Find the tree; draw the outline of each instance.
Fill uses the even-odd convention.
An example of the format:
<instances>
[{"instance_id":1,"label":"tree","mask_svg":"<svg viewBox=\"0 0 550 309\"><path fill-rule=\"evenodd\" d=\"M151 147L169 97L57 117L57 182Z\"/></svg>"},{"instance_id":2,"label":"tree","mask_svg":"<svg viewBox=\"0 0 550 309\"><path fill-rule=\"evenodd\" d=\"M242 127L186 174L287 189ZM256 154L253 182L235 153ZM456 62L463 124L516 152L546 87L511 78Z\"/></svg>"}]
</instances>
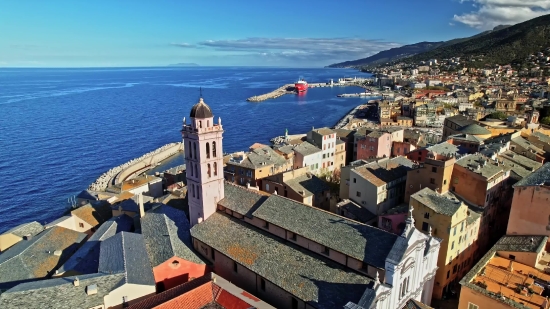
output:
<instances>
[{"instance_id":1,"label":"tree","mask_svg":"<svg viewBox=\"0 0 550 309\"><path fill-rule=\"evenodd\" d=\"M487 116L487 118L491 118L503 120L507 119L507 115L504 113L500 111L497 111Z\"/></svg>"},{"instance_id":2,"label":"tree","mask_svg":"<svg viewBox=\"0 0 550 309\"><path fill-rule=\"evenodd\" d=\"M550 116L546 116L548 117L543 117L540 121L540 123L546 125L550 125Z\"/></svg>"}]
</instances>

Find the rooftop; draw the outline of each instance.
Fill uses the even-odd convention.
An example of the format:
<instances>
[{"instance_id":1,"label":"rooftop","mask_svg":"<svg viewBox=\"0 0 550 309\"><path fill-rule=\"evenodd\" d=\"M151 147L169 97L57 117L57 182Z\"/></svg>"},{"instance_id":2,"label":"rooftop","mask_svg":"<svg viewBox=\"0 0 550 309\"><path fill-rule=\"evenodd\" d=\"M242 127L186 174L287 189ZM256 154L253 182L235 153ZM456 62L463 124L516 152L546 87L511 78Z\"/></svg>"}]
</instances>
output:
<instances>
[{"instance_id":1,"label":"rooftop","mask_svg":"<svg viewBox=\"0 0 550 309\"><path fill-rule=\"evenodd\" d=\"M308 142L303 142L294 148L294 151L303 155L304 156L306 156L321 152L322 150L316 146Z\"/></svg>"},{"instance_id":2,"label":"rooftop","mask_svg":"<svg viewBox=\"0 0 550 309\"><path fill-rule=\"evenodd\" d=\"M550 186L550 163L546 163L541 167L515 184L514 187L537 186Z\"/></svg>"},{"instance_id":3,"label":"rooftop","mask_svg":"<svg viewBox=\"0 0 550 309\"><path fill-rule=\"evenodd\" d=\"M224 198L218 202L218 204L228 209L236 212L243 215L249 215L266 200L269 194L258 191L248 189L231 183L225 182L224 187Z\"/></svg>"},{"instance_id":4,"label":"rooftop","mask_svg":"<svg viewBox=\"0 0 550 309\"><path fill-rule=\"evenodd\" d=\"M348 199L346 199L341 202L336 206L348 213L349 213L354 217L356 221L358 221L362 223L367 223L372 220L376 218L376 215L372 213L368 210L367 209L362 207L356 203Z\"/></svg>"},{"instance_id":5,"label":"rooftop","mask_svg":"<svg viewBox=\"0 0 550 309\"><path fill-rule=\"evenodd\" d=\"M435 212L447 216L452 216L459 210L462 205L461 201L454 201L442 196L428 187L426 187L421 190L410 196L419 202L423 205L431 209Z\"/></svg>"},{"instance_id":6,"label":"rooftop","mask_svg":"<svg viewBox=\"0 0 550 309\"><path fill-rule=\"evenodd\" d=\"M133 221L128 215L122 215L117 217L114 217L102 224L92 236L59 268L59 272L61 273L69 271L73 271L79 274L89 274L98 272L100 249L100 242L122 231L130 231L133 226Z\"/></svg>"},{"instance_id":7,"label":"rooftop","mask_svg":"<svg viewBox=\"0 0 550 309\"><path fill-rule=\"evenodd\" d=\"M25 240L18 243L5 252L0 255L0 288L3 289L12 287L19 283L35 279L48 277L62 264L67 260L86 238L86 234L78 232L61 227L55 226L42 232L29 240Z\"/></svg>"},{"instance_id":8,"label":"rooftop","mask_svg":"<svg viewBox=\"0 0 550 309\"><path fill-rule=\"evenodd\" d=\"M349 301L358 302L365 290L371 286L371 280L328 259L273 236L269 233L249 225L237 219L229 217L217 212L202 223L193 227L191 233L193 237L208 245L296 297L305 301L316 308L323 309L341 308Z\"/></svg>"},{"instance_id":9,"label":"rooftop","mask_svg":"<svg viewBox=\"0 0 550 309\"><path fill-rule=\"evenodd\" d=\"M10 233L20 237L29 236L34 236L43 231L44 227L39 223L36 221L32 221L34 222L29 222L21 224L3 233L6 234Z\"/></svg>"},{"instance_id":10,"label":"rooftop","mask_svg":"<svg viewBox=\"0 0 550 309\"><path fill-rule=\"evenodd\" d=\"M510 169L509 168L501 165L497 165L494 161L487 158L482 155L478 154L472 154L463 157L456 161L456 164L478 174L487 179L490 179L505 171Z\"/></svg>"},{"instance_id":11,"label":"rooftop","mask_svg":"<svg viewBox=\"0 0 550 309\"><path fill-rule=\"evenodd\" d=\"M319 194L330 189L329 185L318 177L314 175L302 175L289 180L285 181L285 184L297 192L303 192L302 196L310 196Z\"/></svg>"},{"instance_id":12,"label":"rooftop","mask_svg":"<svg viewBox=\"0 0 550 309\"><path fill-rule=\"evenodd\" d=\"M154 176L148 175L143 175L135 178L124 181L122 184L121 191L126 191L134 189L151 182L159 181L161 179L159 178Z\"/></svg>"},{"instance_id":13,"label":"rooftop","mask_svg":"<svg viewBox=\"0 0 550 309\"><path fill-rule=\"evenodd\" d=\"M153 276L151 264L150 264L143 235L123 231L101 242L98 271L105 274L114 274L119 273L124 274L124 283L130 284L155 286L155 280Z\"/></svg>"},{"instance_id":14,"label":"rooftop","mask_svg":"<svg viewBox=\"0 0 550 309\"><path fill-rule=\"evenodd\" d=\"M377 228L359 223L297 202L277 195L272 195L254 211L253 216L259 218L332 249L381 269L385 268L385 260L392 248L397 236Z\"/></svg>"},{"instance_id":15,"label":"rooftop","mask_svg":"<svg viewBox=\"0 0 550 309\"><path fill-rule=\"evenodd\" d=\"M445 121L448 121L453 123L459 126L459 127L463 127L473 123L475 123L475 121L473 120L471 120L461 115L458 115L454 116L445 118Z\"/></svg>"},{"instance_id":16,"label":"rooftop","mask_svg":"<svg viewBox=\"0 0 550 309\"><path fill-rule=\"evenodd\" d=\"M103 212L103 213L99 211L91 205L88 204L71 211L71 215L75 216L81 219L93 227L97 227L98 226L113 216L111 211L107 212Z\"/></svg>"},{"instance_id":17,"label":"rooftop","mask_svg":"<svg viewBox=\"0 0 550 309\"><path fill-rule=\"evenodd\" d=\"M147 212L145 216L141 219L141 228L150 262L152 267L155 267L174 257L178 257L197 264L205 264L204 260L194 251L191 241L191 237L189 232L190 226L185 213L172 207L166 205L162 205Z\"/></svg>"},{"instance_id":18,"label":"rooftop","mask_svg":"<svg viewBox=\"0 0 550 309\"><path fill-rule=\"evenodd\" d=\"M336 132L326 127L322 127L324 128L315 129L311 130L314 132L324 136L324 135L328 135L333 134Z\"/></svg>"},{"instance_id":19,"label":"rooftop","mask_svg":"<svg viewBox=\"0 0 550 309\"><path fill-rule=\"evenodd\" d=\"M76 277L69 277L37 281L33 282L23 283L1 294L0 295L0 307L4 309L43 308L94 308L104 305L104 297L117 287L124 279L124 274L118 274L106 275L104 274L92 274L88 275L78 276L79 286L74 286L73 282ZM97 294L87 295L86 290L89 285L97 285Z\"/></svg>"},{"instance_id":20,"label":"rooftop","mask_svg":"<svg viewBox=\"0 0 550 309\"><path fill-rule=\"evenodd\" d=\"M352 170L377 187L382 186L389 182L396 180L407 175L407 173L413 166L413 162L404 157L397 157L392 159L380 160L357 168Z\"/></svg>"},{"instance_id":21,"label":"rooftop","mask_svg":"<svg viewBox=\"0 0 550 309\"><path fill-rule=\"evenodd\" d=\"M459 130L461 133L475 135L484 135L491 134L491 132L483 127L480 126L480 125L473 123L474 124L470 124L464 127Z\"/></svg>"}]
</instances>

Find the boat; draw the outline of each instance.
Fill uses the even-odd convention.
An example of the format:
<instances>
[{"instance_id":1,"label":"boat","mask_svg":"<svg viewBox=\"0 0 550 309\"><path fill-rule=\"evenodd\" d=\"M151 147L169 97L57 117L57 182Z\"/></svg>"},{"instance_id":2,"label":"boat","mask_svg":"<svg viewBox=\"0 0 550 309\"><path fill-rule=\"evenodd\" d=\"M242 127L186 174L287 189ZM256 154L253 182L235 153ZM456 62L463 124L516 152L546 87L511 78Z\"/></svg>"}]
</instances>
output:
<instances>
[{"instance_id":1,"label":"boat","mask_svg":"<svg viewBox=\"0 0 550 309\"><path fill-rule=\"evenodd\" d=\"M295 84L295 89L298 93L306 91L308 87L308 83L303 79L301 77Z\"/></svg>"}]
</instances>

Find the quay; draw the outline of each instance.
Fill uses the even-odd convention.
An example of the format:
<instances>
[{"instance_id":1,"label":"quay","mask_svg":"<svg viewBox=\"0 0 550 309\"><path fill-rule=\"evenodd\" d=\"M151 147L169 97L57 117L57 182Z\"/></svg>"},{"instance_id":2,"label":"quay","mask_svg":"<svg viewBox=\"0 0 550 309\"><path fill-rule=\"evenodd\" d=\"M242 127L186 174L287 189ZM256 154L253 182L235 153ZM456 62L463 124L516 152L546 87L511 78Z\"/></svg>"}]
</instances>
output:
<instances>
[{"instance_id":1,"label":"quay","mask_svg":"<svg viewBox=\"0 0 550 309\"><path fill-rule=\"evenodd\" d=\"M293 94L295 93L293 84L287 84L278 88L273 91L266 94L251 97L247 99L247 101L252 102L259 102L267 100L276 98L286 94Z\"/></svg>"},{"instance_id":2,"label":"quay","mask_svg":"<svg viewBox=\"0 0 550 309\"><path fill-rule=\"evenodd\" d=\"M176 143L167 144L138 158L129 161L123 164L113 168L103 174L87 188L90 190L99 192L106 191L108 187L119 184L126 180L142 174L158 165L164 160L178 153L183 151L183 145L180 141Z\"/></svg>"}]
</instances>

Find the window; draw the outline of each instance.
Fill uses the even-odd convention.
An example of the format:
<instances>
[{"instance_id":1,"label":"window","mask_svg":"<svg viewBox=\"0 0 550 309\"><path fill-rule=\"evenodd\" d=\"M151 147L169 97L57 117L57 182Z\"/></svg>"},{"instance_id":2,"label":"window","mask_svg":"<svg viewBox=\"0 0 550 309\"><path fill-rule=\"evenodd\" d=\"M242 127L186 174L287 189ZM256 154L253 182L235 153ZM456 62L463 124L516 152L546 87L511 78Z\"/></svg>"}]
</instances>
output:
<instances>
[{"instance_id":1,"label":"window","mask_svg":"<svg viewBox=\"0 0 550 309\"><path fill-rule=\"evenodd\" d=\"M212 143L212 153L213 157L216 157L216 143L214 140Z\"/></svg>"},{"instance_id":2,"label":"window","mask_svg":"<svg viewBox=\"0 0 550 309\"><path fill-rule=\"evenodd\" d=\"M447 273L446 279L447 278L448 279L450 275L450 269Z\"/></svg>"},{"instance_id":3,"label":"window","mask_svg":"<svg viewBox=\"0 0 550 309\"><path fill-rule=\"evenodd\" d=\"M265 221L264 224L263 228L268 229L269 229L269 222Z\"/></svg>"},{"instance_id":4,"label":"window","mask_svg":"<svg viewBox=\"0 0 550 309\"><path fill-rule=\"evenodd\" d=\"M356 178L353 178L353 183L356 183Z\"/></svg>"},{"instance_id":5,"label":"window","mask_svg":"<svg viewBox=\"0 0 550 309\"><path fill-rule=\"evenodd\" d=\"M435 184L435 179L434 178L430 178L430 184Z\"/></svg>"},{"instance_id":6,"label":"window","mask_svg":"<svg viewBox=\"0 0 550 309\"><path fill-rule=\"evenodd\" d=\"M295 241L297 240L297 235L295 233L289 232L289 239Z\"/></svg>"},{"instance_id":7,"label":"window","mask_svg":"<svg viewBox=\"0 0 550 309\"><path fill-rule=\"evenodd\" d=\"M206 157L209 158L210 158L210 147L208 141L206 144Z\"/></svg>"},{"instance_id":8,"label":"window","mask_svg":"<svg viewBox=\"0 0 550 309\"><path fill-rule=\"evenodd\" d=\"M423 222L422 225L422 230L427 232L429 229L429 224L427 222Z\"/></svg>"},{"instance_id":9,"label":"window","mask_svg":"<svg viewBox=\"0 0 550 309\"><path fill-rule=\"evenodd\" d=\"M430 217L429 211L428 213L427 211L424 215L424 218L429 219Z\"/></svg>"},{"instance_id":10,"label":"window","mask_svg":"<svg viewBox=\"0 0 550 309\"><path fill-rule=\"evenodd\" d=\"M194 164L194 171L195 177L199 177L197 164Z\"/></svg>"},{"instance_id":11,"label":"window","mask_svg":"<svg viewBox=\"0 0 550 309\"><path fill-rule=\"evenodd\" d=\"M437 173L437 167L432 167L432 171L433 173Z\"/></svg>"},{"instance_id":12,"label":"window","mask_svg":"<svg viewBox=\"0 0 550 309\"><path fill-rule=\"evenodd\" d=\"M454 265L453 268L453 274L455 274L457 270L457 265Z\"/></svg>"},{"instance_id":13,"label":"window","mask_svg":"<svg viewBox=\"0 0 550 309\"><path fill-rule=\"evenodd\" d=\"M193 155L191 156L196 158L197 156L197 151L196 147L197 143L195 141L193 144Z\"/></svg>"},{"instance_id":14,"label":"window","mask_svg":"<svg viewBox=\"0 0 550 309\"><path fill-rule=\"evenodd\" d=\"M213 165L214 172L214 176L217 176L217 162L214 162Z\"/></svg>"},{"instance_id":15,"label":"window","mask_svg":"<svg viewBox=\"0 0 550 309\"><path fill-rule=\"evenodd\" d=\"M454 249L454 241L453 241L451 246L451 250Z\"/></svg>"},{"instance_id":16,"label":"window","mask_svg":"<svg viewBox=\"0 0 550 309\"><path fill-rule=\"evenodd\" d=\"M189 157L192 158L193 158L192 148L191 143L191 141L188 142L189 152Z\"/></svg>"},{"instance_id":17,"label":"window","mask_svg":"<svg viewBox=\"0 0 550 309\"><path fill-rule=\"evenodd\" d=\"M511 260L515 260L515 255L511 255L510 253L509 258Z\"/></svg>"},{"instance_id":18,"label":"window","mask_svg":"<svg viewBox=\"0 0 550 309\"><path fill-rule=\"evenodd\" d=\"M325 246L324 248L323 246L323 250L322 253L326 255L329 255L330 254L330 250L329 248Z\"/></svg>"},{"instance_id":19,"label":"window","mask_svg":"<svg viewBox=\"0 0 550 309\"><path fill-rule=\"evenodd\" d=\"M476 305L472 303L468 303L468 309L479 309L479 306Z\"/></svg>"},{"instance_id":20,"label":"window","mask_svg":"<svg viewBox=\"0 0 550 309\"><path fill-rule=\"evenodd\" d=\"M208 162L207 167L207 174L210 179L211 176L211 166Z\"/></svg>"},{"instance_id":21,"label":"window","mask_svg":"<svg viewBox=\"0 0 550 309\"><path fill-rule=\"evenodd\" d=\"M361 197L361 192L359 191L357 191L356 194L357 197Z\"/></svg>"},{"instance_id":22,"label":"window","mask_svg":"<svg viewBox=\"0 0 550 309\"><path fill-rule=\"evenodd\" d=\"M84 228L84 224L83 223L79 223L79 226L80 228Z\"/></svg>"},{"instance_id":23,"label":"window","mask_svg":"<svg viewBox=\"0 0 550 309\"><path fill-rule=\"evenodd\" d=\"M291 308L294 309L298 309L298 301L294 298L292 298L291 304ZM471 309L479 309L477 308L468 308Z\"/></svg>"},{"instance_id":24,"label":"window","mask_svg":"<svg viewBox=\"0 0 550 309\"><path fill-rule=\"evenodd\" d=\"M453 236L457 235L456 234L456 229L457 231L456 225L453 230Z\"/></svg>"},{"instance_id":25,"label":"window","mask_svg":"<svg viewBox=\"0 0 550 309\"><path fill-rule=\"evenodd\" d=\"M238 273L238 266L236 262L233 262L233 271L236 273Z\"/></svg>"},{"instance_id":26,"label":"window","mask_svg":"<svg viewBox=\"0 0 550 309\"><path fill-rule=\"evenodd\" d=\"M448 180L444 179L443 184L446 185L447 181Z\"/></svg>"},{"instance_id":27,"label":"window","mask_svg":"<svg viewBox=\"0 0 550 309\"><path fill-rule=\"evenodd\" d=\"M266 183L265 188L266 192L269 192L269 184Z\"/></svg>"},{"instance_id":28,"label":"window","mask_svg":"<svg viewBox=\"0 0 550 309\"><path fill-rule=\"evenodd\" d=\"M212 247L211 249L211 256L212 260L215 260L215 251Z\"/></svg>"},{"instance_id":29,"label":"window","mask_svg":"<svg viewBox=\"0 0 550 309\"><path fill-rule=\"evenodd\" d=\"M262 278L260 278L260 287L262 291L265 291L265 280Z\"/></svg>"}]
</instances>

